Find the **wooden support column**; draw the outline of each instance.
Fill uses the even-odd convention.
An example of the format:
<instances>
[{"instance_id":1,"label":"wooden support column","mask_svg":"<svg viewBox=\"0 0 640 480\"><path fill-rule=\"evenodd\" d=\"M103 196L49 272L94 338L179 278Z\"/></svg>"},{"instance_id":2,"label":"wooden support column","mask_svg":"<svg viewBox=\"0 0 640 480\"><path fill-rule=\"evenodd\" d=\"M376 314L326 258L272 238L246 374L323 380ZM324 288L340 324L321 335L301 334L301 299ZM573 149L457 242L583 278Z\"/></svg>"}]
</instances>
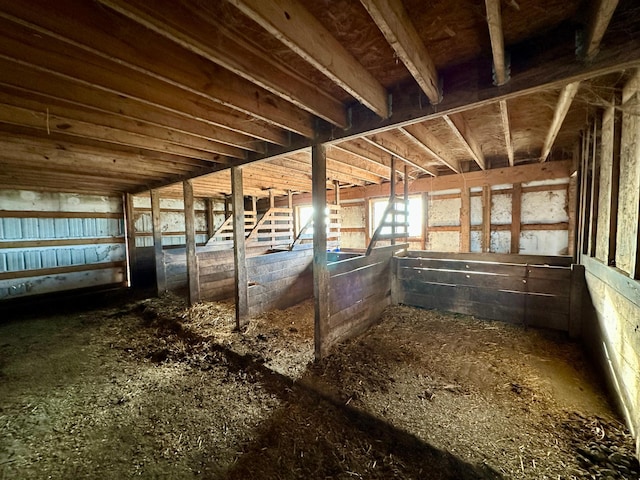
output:
<instances>
[{"instance_id":1,"label":"wooden support column","mask_svg":"<svg viewBox=\"0 0 640 480\"><path fill-rule=\"evenodd\" d=\"M583 295L585 287L585 269L584 265L576 264L571 264L571 276L569 318L569 334L570 338L576 338L580 337L582 330L582 313Z\"/></svg>"},{"instance_id":2,"label":"wooden support column","mask_svg":"<svg viewBox=\"0 0 640 480\"><path fill-rule=\"evenodd\" d=\"M314 318L315 336L315 358L319 361L327 352L327 345L329 330L329 275L327 261L327 242L326 219L327 198L326 187L326 146L321 144L312 147L312 196L314 229L313 242L313 251L314 304L315 312Z\"/></svg>"},{"instance_id":3,"label":"wooden support column","mask_svg":"<svg viewBox=\"0 0 640 480\"><path fill-rule=\"evenodd\" d=\"M403 174L403 183L404 209L405 212L404 219L405 224L404 229L406 233L405 241L408 241L409 237L409 192L408 171L408 167L405 163Z\"/></svg>"},{"instance_id":4,"label":"wooden support column","mask_svg":"<svg viewBox=\"0 0 640 480\"><path fill-rule=\"evenodd\" d=\"M590 211L589 234L589 255L593 257L596 255L597 236L598 212L599 190L599 175L598 142L598 118L594 119L592 153L590 162L591 166L591 198Z\"/></svg>"},{"instance_id":5,"label":"wooden support column","mask_svg":"<svg viewBox=\"0 0 640 480\"><path fill-rule=\"evenodd\" d=\"M166 283L166 277L162 239L162 227L160 201L160 194L158 190L153 189L150 191L151 201L152 231L153 235L154 255L156 278L156 291L159 296L167 290Z\"/></svg>"},{"instance_id":6,"label":"wooden support column","mask_svg":"<svg viewBox=\"0 0 640 480\"><path fill-rule=\"evenodd\" d=\"M421 243L421 249L426 250L427 241L428 237L428 220L429 216L428 207L429 209L428 202L428 192L423 192L421 196L422 206L422 229L421 236L422 234Z\"/></svg>"},{"instance_id":7,"label":"wooden support column","mask_svg":"<svg viewBox=\"0 0 640 480\"><path fill-rule=\"evenodd\" d=\"M606 265L611 265L615 263L617 217L618 207L620 156L620 118L617 114L615 107L611 106L604 111L603 115L601 135L600 176L598 225L596 253L596 258Z\"/></svg>"},{"instance_id":8,"label":"wooden support column","mask_svg":"<svg viewBox=\"0 0 640 480\"><path fill-rule=\"evenodd\" d=\"M192 305L200 301L200 290L198 261L196 251L195 214L193 188L192 180L185 180L183 184L184 207L185 223L186 247L187 273L189 293L189 304Z\"/></svg>"},{"instance_id":9,"label":"wooden support column","mask_svg":"<svg viewBox=\"0 0 640 480\"><path fill-rule=\"evenodd\" d=\"M215 232L214 206L214 199L210 198L205 199L206 216L207 238L210 239Z\"/></svg>"},{"instance_id":10,"label":"wooden support column","mask_svg":"<svg viewBox=\"0 0 640 480\"><path fill-rule=\"evenodd\" d=\"M123 198L124 225L125 229L127 261L126 278L126 287L133 287L135 278L134 277L137 265L136 258L136 243L133 195L129 194L125 194Z\"/></svg>"},{"instance_id":11,"label":"wooden support column","mask_svg":"<svg viewBox=\"0 0 640 480\"><path fill-rule=\"evenodd\" d=\"M248 276L246 264L245 235L245 220L242 167L231 167L232 196L233 229L234 247L235 293L236 317L236 327L240 329L248 323Z\"/></svg>"},{"instance_id":12,"label":"wooden support column","mask_svg":"<svg viewBox=\"0 0 640 480\"><path fill-rule=\"evenodd\" d=\"M485 253L490 252L491 228L491 188L488 184L483 186L482 197L483 220L482 229L482 252Z\"/></svg>"},{"instance_id":13,"label":"wooden support column","mask_svg":"<svg viewBox=\"0 0 640 480\"><path fill-rule=\"evenodd\" d=\"M333 182L334 190L334 204L336 205L340 205L340 184L338 180L334 180Z\"/></svg>"},{"instance_id":14,"label":"wooden support column","mask_svg":"<svg viewBox=\"0 0 640 480\"><path fill-rule=\"evenodd\" d=\"M471 228L470 219L470 191L468 187L463 187L461 190L461 198L460 221L460 252L467 253L465 252L470 252L470 226Z\"/></svg>"},{"instance_id":15,"label":"wooden support column","mask_svg":"<svg viewBox=\"0 0 640 480\"><path fill-rule=\"evenodd\" d=\"M396 179L395 157L391 155L390 172L390 199L389 201L393 203L392 210L395 210L396 186L397 177ZM395 235L396 231L395 212L392 215L391 227L391 231L392 237L390 241L391 245L395 245ZM387 220L383 218L382 221L384 222Z\"/></svg>"},{"instance_id":16,"label":"wooden support column","mask_svg":"<svg viewBox=\"0 0 640 480\"><path fill-rule=\"evenodd\" d=\"M521 183L514 183L512 191L512 212L511 235L511 242L510 253L519 255L521 226L521 211L522 191L522 187Z\"/></svg>"}]
</instances>

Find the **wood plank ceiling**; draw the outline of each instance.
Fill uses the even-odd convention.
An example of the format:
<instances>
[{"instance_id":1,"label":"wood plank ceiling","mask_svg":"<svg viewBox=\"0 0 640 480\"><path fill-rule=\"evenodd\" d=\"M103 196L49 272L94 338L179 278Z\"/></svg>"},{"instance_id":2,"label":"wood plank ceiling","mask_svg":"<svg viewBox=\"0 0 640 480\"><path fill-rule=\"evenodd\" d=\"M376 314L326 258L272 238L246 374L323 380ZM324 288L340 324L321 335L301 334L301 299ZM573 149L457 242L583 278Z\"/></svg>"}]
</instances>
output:
<instances>
[{"instance_id":1,"label":"wood plank ceiling","mask_svg":"<svg viewBox=\"0 0 640 480\"><path fill-rule=\"evenodd\" d=\"M56 0L0 0L0 187L106 193L142 192L193 177L196 196L214 196L230 194L229 165L244 165L245 194L257 196L311 191L310 146L317 142L328 142L328 184L338 181L343 186L375 184L388 180L392 154L413 178L570 158L589 111L614 101L628 70L640 67L640 8L634 0L484 0L360 0L217 0Z\"/></svg>"}]
</instances>

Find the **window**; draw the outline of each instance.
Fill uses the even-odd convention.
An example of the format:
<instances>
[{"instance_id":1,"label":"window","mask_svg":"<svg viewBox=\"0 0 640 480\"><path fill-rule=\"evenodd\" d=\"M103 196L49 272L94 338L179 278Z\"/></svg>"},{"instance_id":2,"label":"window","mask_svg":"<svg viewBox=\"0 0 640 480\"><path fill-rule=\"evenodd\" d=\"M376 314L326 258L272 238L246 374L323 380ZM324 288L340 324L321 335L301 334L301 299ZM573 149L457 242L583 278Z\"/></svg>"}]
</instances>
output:
<instances>
[{"instance_id":1,"label":"window","mask_svg":"<svg viewBox=\"0 0 640 480\"><path fill-rule=\"evenodd\" d=\"M306 206L299 206L297 210L298 219L296 235L300 233L301 229L311 220L313 213L313 208L310 204ZM312 233L312 229L311 227L307 233Z\"/></svg>"},{"instance_id":2,"label":"window","mask_svg":"<svg viewBox=\"0 0 640 480\"><path fill-rule=\"evenodd\" d=\"M408 217L409 229L408 228L409 237L422 237L422 225L423 217L422 200L420 196L409 197L409 213ZM373 234L378 225L382 222L382 217L387 206L389 200L377 200L372 203L372 211L371 234ZM398 210L404 210L404 201L398 201L397 206ZM390 227L385 227L381 233L390 235L391 231ZM396 221L403 222L403 215L396 215Z\"/></svg>"}]
</instances>

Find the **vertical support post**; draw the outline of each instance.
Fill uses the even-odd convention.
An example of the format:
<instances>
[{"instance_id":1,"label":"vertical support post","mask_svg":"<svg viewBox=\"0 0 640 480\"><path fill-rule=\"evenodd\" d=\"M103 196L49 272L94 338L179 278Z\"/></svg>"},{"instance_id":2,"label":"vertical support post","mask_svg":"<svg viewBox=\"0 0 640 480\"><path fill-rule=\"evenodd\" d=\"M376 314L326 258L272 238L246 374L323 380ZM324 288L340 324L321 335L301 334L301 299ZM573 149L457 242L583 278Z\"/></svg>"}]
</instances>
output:
<instances>
[{"instance_id":1,"label":"vertical support post","mask_svg":"<svg viewBox=\"0 0 640 480\"><path fill-rule=\"evenodd\" d=\"M314 304L315 313L314 317L315 337L315 356L317 360L323 357L327 352L328 347L327 343L329 330L329 273L327 263L327 242L326 219L327 198L326 189L326 148L324 144L312 146L312 196L314 229L313 242L313 252Z\"/></svg>"},{"instance_id":2,"label":"vertical support post","mask_svg":"<svg viewBox=\"0 0 640 480\"><path fill-rule=\"evenodd\" d=\"M236 326L239 330L248 323L248 277L246 263L245 236L245 222L242 167L231 167L233 227L234 249L235 293L236 315Z\"/></svg>"},{"instance_id":3,"label":"vertical support post","mask_svg":"<svg viewBox=\"0 0 640 480\"><path fill-rule=\"evenodd\" d=\"M404 209L405 213L404 220L404 228L406 236L405 242L409 240L409 193L408 170L408 166L405 164L403 172L403 187L404 189L403 193L404 197Z\"/></svg>"},{"instance_id":4,"label":"vertical support post","mask_svg":"<svg viewBox=\"0 0 640 480\"><path fill-rule=\"evenodd\" d=\"M428 207L428 192L423 192L421 196L422 208L422 216L421 223L422 221L421 238L421 249L426 250L427 241L428 233L428 214L429 216Z\"/></svg>"},{"instance_id":5,"label":"vertical support post","mask_svg":"<svg viewBox=\"0 0 640 480\"><path fill-rule=\"evenodd\" d=\"M214 206L214 199L210 198L205 198L206 217L207 237L209 240L215 232Z\"/></svg>"},{"instance_id":6,"label":"vertical support post","mask_svg":"<svg viewBox=\"0 0 640 480\"><path fill-rule=\"evenodd\" d=\"M522 187L521 183L514 183L512 190L512 221L511 226L510 253L515 254L519 254L520 248L521 220Z\"/></svg>"},{"instance_id":7,"label":"vertical support post","mask_svg":"<svg viewBox=\"0 0 640 480\"><path fill-rule=\"evenodd\" d=\"M231 212L230 211L229 199L228 196L225 196L224 201L224 209L225 221L227 217L228 218Z\"/></svg>"},{"instance_id":8,"label":"vertical support post","mask_svg":"<svg viewBox=\"0 0 640 480\"><path fill-rule=\"evenodd\" d=\"M395 157L391 155L390 168L390 198L389 200L392 204L390 210L392 212L391 229L391 245L395 245L396 223L395 205L396 201L396 185L397 177L396 179ZM387 220L384 218L383 222Z\"/></svg>"},{"instance_id":9,"label":"vertical support post","mask_svg":"<svg viewBox=\"0 0 640 480\"><path fill-rule=\"evenodd\" d=\"M470 234L471 230L470 219L470 189L464 185L461 190L461 199L460 222L460 252L466 253L470 251Z\"/></svg>"},{"instance_id":10,"label":"vertical support post","mask_svg":"<svg viewBox=\"0 0 640 480\"><path fill-rule=\"evenodd\" d=\"M126 278L125 282L127 287L134 287L135 273L137 264L136 257L136 246L135 223L134 212L133 195L127 193L123 198L124 226L125 230L127 259Z\"/></svg>"},{"instance_id":11,"label":"vertical support post","mask_svg":"<svg viewBox=\"0 0 640 480\"><path fill-rule=\"evenodd\" d=\"M153 234L154 256L156 276L156 290L158 295L160 295L166 291L166 277L162 239L162 227L160 201L160 194L158 190L153 189L150 191L151 201L152 229Z\"/></svg>"},{"instance_id":12,"label":"vertical support post","mask_svg":"<svg viewBox=\"0 0 640 480\"><path fill-rule=\"evenodd\" d=\"M198 261L196 253L195 213L194 204L193 184L191 180L184 180L183 184L184 207L185 223L186 247L187 272L189 292L189 304L192 305L200 301L200 287Z\"/></svg>"},{"instance_id":13,"label":"vertical support post","mask_svg":"<svg viewBox=\"0 0 640 480\"><path fill-rule=\"evenodd\" d=\"M585 269L584 265L578 264L571 264L571 275L569 321L569 334L570 338L577 338L581 336L582 328L582 310L583 294L585 286Z\"/></svg>"},{"instance_id":14,"label":"vertical support post","mask_svg":"<svg viewBox=\"0 0 640 480\"><path fill-rule=\"evenodd\" d=\"M293 209L293 195L291 190L288 190L287 197L288 195L288 207L289 209Z\"/></svg>"},{"instance_id":15,"label":"vertical support post","mask_svg":"<svg viewBox=\"0 0 640 480\"><path fill-rule=\"evenodd\" d=\"M334 204L336 205L340 205L340 185L338 180L334 180L333 182L334 188Z\"/></svg>"},{"instance_id":16,"label":"vertical support post","mask_svg":"<svg viewBox=\"0 0 640 480\"><path fill-rule=\"evenodd\" d=\"M591 200L590 211L589 234L589 256L593 257L596 255L597 239L598 208L599 198L599 167L597 141L598 117L594 118L593 140L591 164Z\"/></svg>"},{"instance_id":17,"label":"vertical support post","mask_svg":"<svg viewBox=\"0 0 640 480\"><path fill-rule=\"evenodd\" d=\"M369 197L365 196L364 200L365 218L365 243L364 247L370 244L371 238L371 232L372 228L371 226L372 214L373 214L371 201Z\"/></svg>"},{"instance_id":18,"label":"vertical support post","mask_svg":"<svg viewBox=\"0 0 640 480\"><path fill-rule=\"evenodd\" d=\"M490 252L491 228L491 190L489 185L483 185L482 198L483 217L482 232L482 250L484 254Z\"/></svg>"}]
</instances>

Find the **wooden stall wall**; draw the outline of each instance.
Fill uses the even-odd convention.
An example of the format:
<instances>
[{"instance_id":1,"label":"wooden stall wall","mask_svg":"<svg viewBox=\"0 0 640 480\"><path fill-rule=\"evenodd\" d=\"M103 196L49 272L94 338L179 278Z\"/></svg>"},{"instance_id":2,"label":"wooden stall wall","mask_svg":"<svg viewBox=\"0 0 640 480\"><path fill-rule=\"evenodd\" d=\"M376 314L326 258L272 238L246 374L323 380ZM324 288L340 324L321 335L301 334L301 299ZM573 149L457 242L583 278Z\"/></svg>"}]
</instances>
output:
<instances>
[{"instance_id":1,"label":"wooden stall wall","mask_svg":"<svg viewBox=\"0 0 640 480\"><path fill-rule=\"evenodd\" d=\"M621 98L614 98L611 106L596 116L584 131L578 175L580 179L578 246L579 258L586 271L587 294L583 312L585 320L584 338L594 358L600 366L636 440L637 453L640 457L640 251L639 239L640 219L640 119L637 114L640 101L640 72L635 72L624 87Z\"/></svg>"},{"instance_id":2,"label":"wooden stall wall","mask_svg":"<svg viewBox=\"0 0 640 480\"><path fill-rule=\"evenodd\" d=\"M313 275L312 271L313 255L313 249L304 249L302 250L276 252L247 258L247 268L249 283L248 296L249 316L257 315L263 312L278 309L283 309L299 303L313 296Z\"/></svg>"},{"instance_id":3,"label":"wooden stall wall","mask_svg":"<svg viewBox=\"0 0 640 480\"><path fill-rule=\"evenodd\" d=\"M394 257L394 303L465 314L483 318L565 331L578 330L575 324L580 321L576 302L582 288L581 271L571 268L571 258L515 255L465 254L422 252L409 251L405 257Z\"/></svg>"},{"instance_id":4,"label":"wooden stall wall","mask_svg":"<svg viewBox=\"0 0 640 480\"><path fill-rule=\"evenodd\" d=\"M0 300L74 289L126 283L126 255L122 198L103 196L11 190L0 191Z\"/></svg>"},{"instance_id":5,"label":"wooden stall wall","mask_svg":"<svg viewBox=\"0 0 640 480\"><path fill-rule=\"evenodd\" d=\"M394 253L407 249L407 244L375 248L369 256L359 256L328 264L329 276L329 293L328 297L329 305L328 318L320 321L326 321L328 325L326 338L321 339L324 351L328 350L335 343L363 332L380 318L382 312L391 302L391 263Z\"/></svg>"},{"instance_id":6,"label":"wooden stall wall","mask_svg":"<svg viewBox=\"0 0 640 480\"><path fill-rule=\"evenodd\" d=\"M562 161L543 164L527 165L414 180L409 186L409 197L412 201L419 198L420 209L410 209L409 221L413 232L407 240L411 250L463 253L471 252L524 254L529 255L572 255L574 244L569 239L574 237L571 219L575 200L572 196L571 161ZM389 196L389 183L344 189L341 194L342 214L341 247L359 249L366 248L376 227L371 216L374 204L378 202L386 204ZM294 196L294 205L299 206L311 205L310 195ZM402 191L403 183L397 183L397 191Z\"/></svg>"}]
</instances>

